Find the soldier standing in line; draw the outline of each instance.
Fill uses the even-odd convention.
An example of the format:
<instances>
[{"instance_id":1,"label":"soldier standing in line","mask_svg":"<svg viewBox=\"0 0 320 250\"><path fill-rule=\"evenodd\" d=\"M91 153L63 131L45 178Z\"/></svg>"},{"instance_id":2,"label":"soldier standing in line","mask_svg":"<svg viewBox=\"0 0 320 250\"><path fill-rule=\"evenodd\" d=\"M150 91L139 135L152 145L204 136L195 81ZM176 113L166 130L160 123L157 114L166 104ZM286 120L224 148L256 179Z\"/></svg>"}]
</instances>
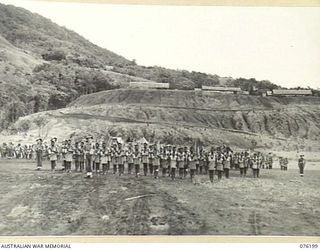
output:
<instances>
[{"instance_id":1,"label":"soldier standing in line","mask_svg":"<svg viewBox=\"0 0 320 250\"><path fill-rule=\"evenodd\" d=\"M186 146L183 154L184 164L184 177L185 179L189 170L189 156L190 154L188 150L187 151L187 147Z\"/></svg>"},{"instance_id":2,"label":"soldier standing in line","mask_svg":"<svg viewBox=\"0 0 320 250\"><path fill-rule=\"evenodd\" d=\"M192 151L189 156L188 163L189 161L190 177L192 181L196 172L196 157L194 153Z\"/></svg>"},{"instance_id":3,"label":"soldier standing in line","mask_svg":"<svg viewBox=\"0 0 320 250\"><path fill-rule=\"evenodd\" d=\"M239 153L236 153L234 159L234 168L237 169L241 166L239 166L239 161L240 157Z\"/></svg>"},{"instance_id":4,"label":"soldier standing in line","mask_svg":"<svg viewBox=\"0 0 320 250\"><path fill-rule=\"evenodd\" d=\"M199 152L197 152L195 153L195 157L196 171L197 176L200 172L200 157Z\"/></svg>"},{"instance_id":5,"label":"soldier standing in line","mask_svg":"<svg viewBox=\"0 0 320 250\"><path fill-rule=\"evenodd\" d=\"M27 151L27 159L30 160L32 159L32 149L31 145L29 145Z\"/></svg>"},{"instance_id":6,"label":"soldier standing in line","mask_svg":"<svg viewBox=\"0 0 320 250\"><path fill-rule=\"evenodd\" d=\"M138 147L136 147L134 152L133 155L133 160L135 168L135 174L137 178L140 176L140 157L141 159L140 153Z\"/></svg>"},{"instance_id":7,"label":"soldier standing in line","mask_svg":"<svg viewBox=\"0 0 320 250\"><path fill-rule=\"evenodd\" d=\"M168 157L165 151L166 150L163 150L161 156L160 160L160 164L162 169L162 177L165 177L167 173L168 165Z\"/></svg>"},{"instance_id":8,"label":"soldier standing in line","mask_svg":"<svg viewBox=\"0 0 320 250\"><path fill-rule=\"evenodd\" d=\"M229 173L231 165L231 157L229 154L225 156L224 159L224 165L223 163L225 176L228 180L229 178Z\"/></svg>"},{"instance_id":9,"label":"soldier standing in line","mask_svg":"<svg viewBox=\"0 0 320 250\"><path fill-rule=\"evenodd\" d=\"M279 157L279 160L280 170L283 170L283 157Z\"/></svg>"},{"instance_id":10,"label":"soldier standing in line","mask_svg":"<svg viewBox=\"0 0 320 250\"><path fill-rule=\"evenodd\" d=\"M67 168L66 163L67 146L67 141L63 141L61 147L61 156L62 168L65 172Z\"/></svg>"},{"instance_id":11,"label":"soldier standing in line","mask_svg":"<svg viewBox=\"0 0 320 250\"><path fill-rule=\"evenodd\" d=\"M223 158L220 152L217 158L216 168L218 173L218 180L220 181L222 179L223 171L224 171L223 166Z\"/></svg>"},{"instance_id":12,"label":"soldier standing in line","mask_svg":"<svg viewBox=\"0 0 320 250\"><path fill-rule=\"evenodd\" d=\"M147 176L148 170L149 153L149 151L147 147L147 143L144 143L144 148L142 150L141 154L142 158L142 162L143 166L144 176Z\"/></svg>"},{"instance_id":13,"label":"soldier standing in line","mask_svg":"<svg viewBox=\"0 0 320 250\"><path fill-rule=\"evenodd\" d=\"M160 156L156 149L154 149L153 167L154 173L154 178L157 179L159 174L160 162Z\"/></svg>"},{"instance_id":14,"label":"soldier standing in line","mask_svg":"<svg viewBox=\"0 0 320 250\"><path fill-rule=\"evenodd\" d=\"M48 150L50 162L51 164L51 170L54 171L55 171L57 159L58 150L54 140L51 140L51 144Z\"/></svg>"},{"instance_id":15,"label":"soldier standing in line","mask_svg":"<svg viewBox=\"0 0 320 250\"><path fill-rule=\"evenodd\" d=\"M208 174L209 164L209 156L208 152L205 152L204 155L204 160L203 162L204 166L204 170L206 176Z\"/></svg>"},{"instance_id":16,"label":"soldier standing in line","mask_svg":"<svg viewBox=\"0 0 320 250\"><path fill-rule=\"evenodd\" d=\"M103 175L107 173L108 163L108 151L106 145L106 143L104 142L102 143L101 156L102 172Z\"/></svg>"},{"instance_id":17,"label":"soldier standing in line","mask_svg":"<svg viewBox=\"0 0 320 250\"><path fill-rule=\"evenodd\" d=\"M201 150L199 158L199 174L202 175L203 173L204 167L204 163L205 159L204 158L203 151Z\"/></svg>"},{"instance_id":18,"label":"soldier standing in line","mask_svg":"<svg viewBox=\"0 0 320 250\"><path fill-rule=\"evenodd\" d=\"M78 172L80 165L80 150L79 146L80 148L79 142L75 142L74 148L74 152L75 166L75 171Z\"/></svg>"},{"instance_id":19,"label":"soldier standing in line","mask_svg":"<svg viewBox=\"0 0 320 250\"><path fill-rule=\"evenodd\" d=\"M38 172L40 169L41 171L42 165L43 149L42 140L41 138L40 138L36 140L37 143L35 147L36 157L37 168Z\"/></svg>"},{"instance_id":20,"label":"soldier standing in line","mask_svg":"<svg viewBox=\"0 0 320 250\"><path fill-rule=\"evenodd\" d=\"M257 158L258 162L257 176L259 179L260 174L260 170L262 167L263 163L263 159L260 153L259 153Z\"/></svg>"},{"instance_id":21,"label":"soldier standing in line","mask_svg":"<svg viewBox=\"0 0 320 250\"><path fill-rule=\"evenodd\" d=\"M246 177L248 169L251 168L252 162L249 154L247 154L245 155L244 164L245 162L244 167L244 177Z\"/></svg>"},{"instance_id":22,"label":"soldier standing in line","mask_svg":"<svg viewBox=\"0 0 320 250\"><path fill-rule=\"evenodd\" d=\"M123 175L124 173L124 168L126 164L126 166L128 165L127 160L127 158L126 153L124 149L120 149L120 156L119 171L119 176Z\"/></svg>"},{"instance_id":23,"label":"soldier standing in line","mask_svg":"<svg viewBox=\"0 0 320 250\"><path fill-rule=\"evenodd\" d=\"M113 168L113 174L116 174L117 170L117 155L115 147L113 146L111 149L110 158L111 156L111 165Z\"/></svg>"},{"instance_id":24,"label":"soldier standing in line","mask_svg":"<svg viewBox=\"0 0 320 250\"><path fill-rule=\"evenodd\" d=\"M244 177L245 167L245 160L241 155L238 161L239 162L240 176L243 177Z\"/></svg>"},{"instance_id":25,"label":"soldier standing in line","mask_svg":"<svg viewBox=\"0 0 320 250\"><path fill-rule=\"evenodd\" d=\"M154 171L153 161L155 156L154 153L153 145L150 145L149 148L149 160L148 158L149 170L150 174L153 175Z\"/></svg>"},{"instance_id":26,"label":"soldier standing in line","mask_svg":"<svg viewBox=\"0 0 320 250\"><path fill-rule=\"evenodd\" d=\"M175 152L172 152L169 157L170 161L170 166L171 172L170 170L171 175L171 179L174 180L175 180L175 177L177 165L177 158Z\"/></svg>"},{"instance_id":27,"label":"soldier standing in line","mask_svg":"<svg viewBox=\"0 0 320 250\"><path fill-rule=\"evenodd\" d=\"M269 153L267 165L268 165L268 169L272 169L273 165L273 160L272 155L273 154Z\"/></svg>"},{"instance_id":28,"label":"soldier standing in line","mask_svg":"<svg viewBox=\"0 0 320 250\"><path fill-rule=\"evenodd\" d=\"M284 158L284 170L287 171L288 169L288 158Z\"/></svg>"},{"instance_id":29,"label":"soldier standing in line","mask_svg":"<svg viewBox=\"0 0 320 250\"><path fill-rule=\"evenodd\" d=\"M182 148L180 148L178 149L177 158L177 165L179 169L179 175L180 179L182 179L184 174L184 160L183 155L181 151Z\"/></svg>"},{"instance_id":30,"label":"soldier standing in line","mask_svg":"<svg viewBox=\"0 0 320 250\"><path fill-rule=\"evenodd\" d=\"M85 176L88 178L92 178L92 158L94 151L92 143L90 139L91 138L86 138L86 141L84 145L84 150L86 170L87 175Z\"/></svg>"},{"instance_id":31,"label":"soldier standing in line","mask_svg":"<svg viewBox=\"0 0 320 250\"><path fill-rule=\"evenodd\" d=\"M66 164L65 168L67 169L65 169L69 174L71 171L71 166L74 150L71 144L71 140L68 140L66 146L67 150L65 158Z\"/></svg>"},{"instance_id":32,"label":"soldier standing in line","mask_svg":"<svg viewBox=\"0 0 320 250\"><path fill-rule=\"evenodd\" d=\"M100 144L97 142L95 146L94 162L95 166L95 171L98 175L100 172L100 165L101 161L102 151L100 147Z\"/></svg>"},{"instance_id":33,"label":"soldier standing in line","mask_svg":"<svg viewBox=\"0 0 320 250\"><path fill-rule=\"evenodd\" d=\"M83 172L84 170L85 155L84 154L84 143L85 142L81 141L79 147L79 162L80 172Z\"/></svg>"},{"instance_id":34,"label":"soldier standing in line","mask_svg":"<svg viewBox=\"0 0 320 250\"><path fill-rule=\"evenodd\" d=\"M304 175L304 169L306 164L306 160L304 159L304 155L300 155L300 158L298 160L298 168L299 166L300 177L303 177Z\"/></svg>"},{"instance_id":35,"label":"soldier standing in line","mask_svg":"<svg viewBox=\"0 0 320 250\"><path fill-rule=\"evenodd\" d=\"M259 164L256 153L253 158L252 163L253 176L254 178L258 178L259 177L258 174Z\"/></svg>"},{"instance_id":36,"label":"soldier standing in line","mask_svg":"<svg viewBox=\"0 0 320 250\"><path fill-rule=\"evenodd\" d=\"M130 148L127 153L128 170L128 174L131 174L134 166L133 155L132 148Z\"/></svg>"},{"instance_id":37,"label":"soldier standing in line","mask_svg":"<svg viewBox=\"0 0 320 250\"><path fill-rule=\"evenodd\" d=\"M209 174L209 178L211 182L212 184L214 179L214 174L216 166L216 159L215 154L214 152L210 152L208 160L209 160L209 164L208 168Z\"/></svg>"}]
</instances>

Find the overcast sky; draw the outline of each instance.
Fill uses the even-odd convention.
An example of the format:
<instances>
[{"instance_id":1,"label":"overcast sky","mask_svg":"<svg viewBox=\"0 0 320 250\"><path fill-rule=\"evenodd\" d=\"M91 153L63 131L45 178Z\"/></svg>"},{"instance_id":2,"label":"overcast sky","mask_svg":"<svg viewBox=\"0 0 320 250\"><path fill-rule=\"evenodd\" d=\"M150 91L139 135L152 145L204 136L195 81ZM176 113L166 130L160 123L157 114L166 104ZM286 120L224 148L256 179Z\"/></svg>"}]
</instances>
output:
<instances>
[{"instance_id":1,"label":"overcast sky","mask_svg":"<svg viewBox=\"0 0 320 250\"><path fill-rule=\"evenodd\" d=\"M267 79L277 84L288 87L303 86L320 87L320 8L241 7L161 6L116 5L102 4L64 3L43 2L27 0L0 0L3 3L8 3L19 6L40 14L63 26L75 31L97 45L106 48L131 60L135 58L138 64L149 66L156 65L174 69L182 69L198 71L226 76L252 78L259 80Z\"/></svg>"}]
</instances>

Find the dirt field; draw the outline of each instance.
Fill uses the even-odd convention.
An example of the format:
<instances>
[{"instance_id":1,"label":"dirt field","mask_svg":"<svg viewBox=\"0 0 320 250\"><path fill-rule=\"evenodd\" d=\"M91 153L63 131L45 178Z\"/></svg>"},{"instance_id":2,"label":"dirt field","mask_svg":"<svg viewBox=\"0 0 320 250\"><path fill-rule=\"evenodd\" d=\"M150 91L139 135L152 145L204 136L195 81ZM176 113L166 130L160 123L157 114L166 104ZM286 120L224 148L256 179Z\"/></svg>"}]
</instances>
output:
<instances>
[{"instance_id":1,"label":"dirt field","mask_svg":"<svg viewBox=\"0 0 320 250\"><path fill-rule=\"evenodd\" d=\"M306 169L305 178L300 178L297 169L293 166L286 172L281 171L277 168L272 170L261 170L261 179L253 179L251 170L247 179L241 179L237 171L233 171L229 180L215 181L212 185L206 176L197 176L193 183L189 179L172 181L168 178L153 179L149 176L136 179L133 175L117 176L111 174L107 176L96 176L92 179L85 179L83 174L75 173L68 174L59 171L52 173L47 162L42 171L35 171L35 164L29 161L4 160L0 162L0 212L0 235L122 235L193 235L299 235L320 236L320 190L319 185L320 169L315 162L312 168ZM125 199L140 195L150 195L143 198L129 200Z\"/></svg>"}]
</instances>

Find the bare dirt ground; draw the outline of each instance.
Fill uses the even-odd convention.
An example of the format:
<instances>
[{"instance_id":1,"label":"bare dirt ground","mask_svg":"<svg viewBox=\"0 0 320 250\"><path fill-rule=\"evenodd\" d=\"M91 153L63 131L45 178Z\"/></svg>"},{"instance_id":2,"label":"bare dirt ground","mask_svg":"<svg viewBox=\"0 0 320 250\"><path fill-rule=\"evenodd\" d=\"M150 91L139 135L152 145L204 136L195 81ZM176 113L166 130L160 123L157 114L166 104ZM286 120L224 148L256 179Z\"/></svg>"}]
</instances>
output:
<instances>
[{"instance_id":1,"label":"bare dirt ground","mask_svg":"<svg viewBox=\"0 0 320 250\"><path fill-rule=\"evenodd\" d=\"M248 177L244 179L240 178L238 171L232 170L230 180L224 179L218 183L217 177L212 185L208 180L208 175L197 176L193 182L188 179L172 181L168 177L156 179L149 176L137 179L132 175L119 176L110 174L106 176L96 176L92 179L86 179L83 174L77 173L50 172L48 162L41 171L35 171L35 165L33 161L13 160L1 160L0 165L0 235L4 236L15 235L301 235L316 236L320 235L320 192L319 183L320 173L319 162L312 163L312 167L306 169L305 178L300 178L296 167L292 164L287 172L281 171L277 168L270 170L261 169L261 179L253 179L251 170ZM142 198L125 200L139 195L148 195Z\"/></svg>"}]
</instances>

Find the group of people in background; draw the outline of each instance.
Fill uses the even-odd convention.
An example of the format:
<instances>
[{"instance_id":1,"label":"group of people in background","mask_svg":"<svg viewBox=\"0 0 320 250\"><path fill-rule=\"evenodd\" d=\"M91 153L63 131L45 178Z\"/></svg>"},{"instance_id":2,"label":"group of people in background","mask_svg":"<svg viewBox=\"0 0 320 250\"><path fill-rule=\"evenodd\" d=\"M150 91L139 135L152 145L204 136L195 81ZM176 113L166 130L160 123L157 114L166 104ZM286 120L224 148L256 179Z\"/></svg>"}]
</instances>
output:
<instances>
[{"instance_id":1,"label":"group of people in background","mask_svg":"<svg viewBox=\"0 0 320 250\"><path fill-rule=\"evenodd\" d=\"M3 143L0 149L0 157L23 159L31 159L36 160L38 170L42 169L42 162L49 159L52 171L56 171L58 163L61 164L61 171L71 172L72 168L77 172L85 172L87 178L92 178L94 173L103 175L109 173L121 175L126 174L133 174L137 177L150 175L156 178L170 176L174 181L177 176L182 179L188 176L193 179L195 175L208 175L212 183L215 175L219 181L224 177L229 179L230 169L236 169L239 173L240 177L246 177L250 168L254 178L260 178L260 169L272 169L273 165L273 158L271 153L265 155L259 152L251 152L247 151L235 152L225 145L218 147L207 148L192 146L179 147L174 145L169 145L151 144L147 142L119 142L116 137L108 141L97 142L91 137L87 137L82 140L74 142L71 140L65 140L58 144L57 138L52 138L49 144L45 143L42 139L38 139L35 145L23 145L19 144L15 146L11 143L7 144ZM282 170L287 170L288 166L288 158L280 158L279 163ZM305 165L305 161L301 155L298 164L301 176L303 176L303 170Z\"/></svg>"}]
</instances>

